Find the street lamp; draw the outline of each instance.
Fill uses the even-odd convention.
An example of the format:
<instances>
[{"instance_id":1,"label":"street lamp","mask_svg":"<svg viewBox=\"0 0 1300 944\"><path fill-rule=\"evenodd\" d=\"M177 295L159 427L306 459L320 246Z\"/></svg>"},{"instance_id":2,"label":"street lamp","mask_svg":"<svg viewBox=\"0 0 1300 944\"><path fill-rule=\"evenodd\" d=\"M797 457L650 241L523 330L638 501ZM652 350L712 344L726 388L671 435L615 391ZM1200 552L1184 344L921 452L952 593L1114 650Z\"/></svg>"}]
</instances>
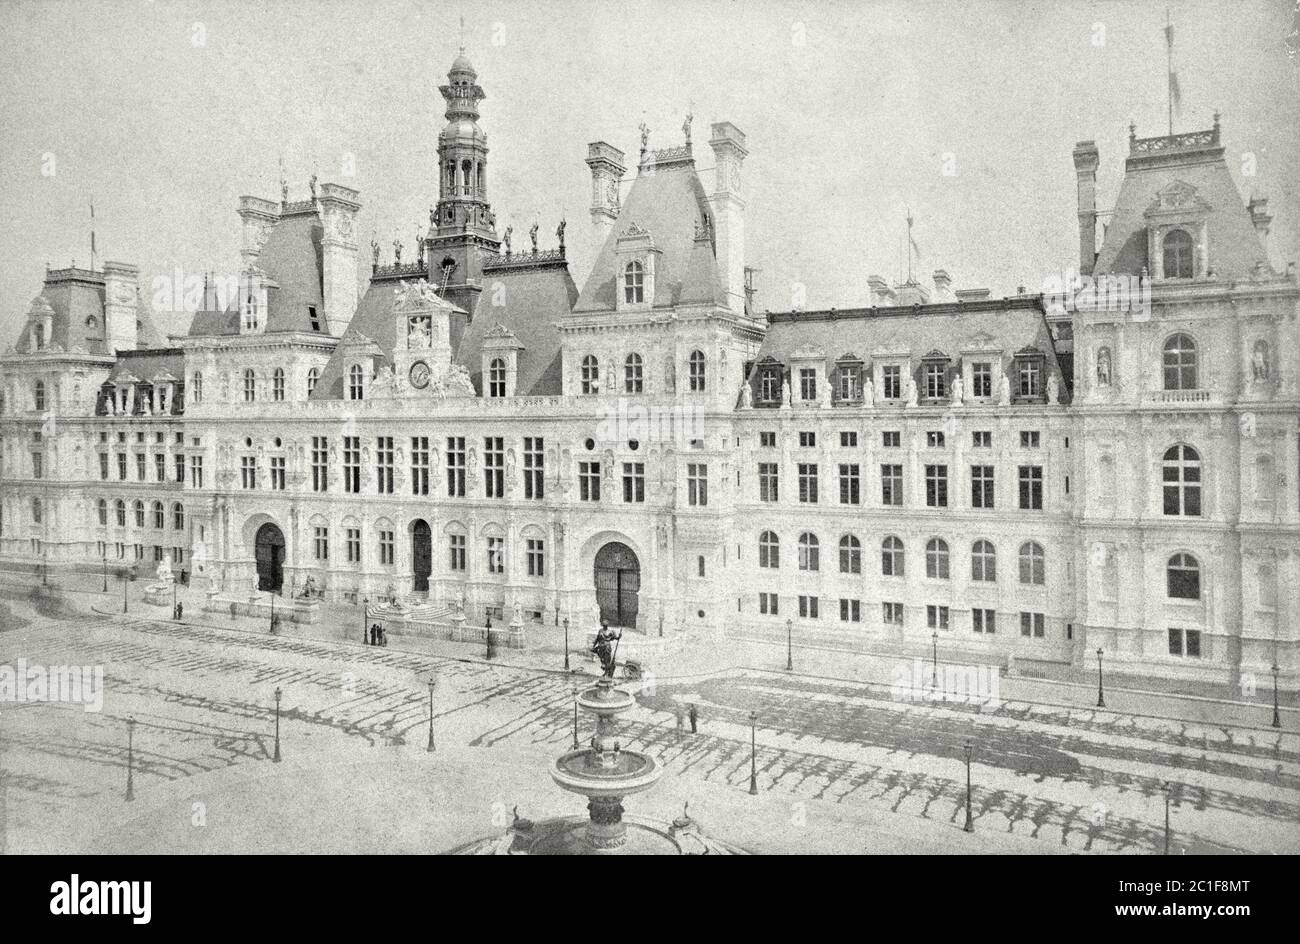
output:
<instances>
[{"instance_id":1,"label":"street lamp","mask_svg":"<svg viewBox=\"0 0 1300 944\"><path fill-rule=\"evenodd\" d=\"M751 772L749 788L750 795L757 795L758 791L756 779L756 726L757 716L756 712L751 712L749 716L751 728Z\"/></svg>"},{"instance_id":2,"label":"street lamp","mask_svg":"<svg viewBox=\"0 0 1300 944\"><path fill-rule=\"evenodd\" d=\"M1271 667L1271 671L1273 679L1273 706L1272 727L1277 728L1281 727L1279 710L1278 691L1279 667L1275 662Z\"/></svg>"},{"instance_id":3,"label":"street lamp","mask_svg":"<svg viewBox=\"0 0 1300 944\"><path fill-rule=\"evenodd\" d=\"M128 801L134 801L133 776L133 730L136 723L134 717L128 717L127 721L128 733L128 775L125 798Z\"/></svg>"},{"instance_id":4,"label":"street lamp","mask_svg":"<svg viewBox=\"0 0 1300 944\"><path fill-rule=\"evenodd\" d=\"M174 619L179 620L179 616L177 613L177 582L179 578L177 575L172 578L173 594L173 606L172 610Z\"/></svg>"},{"instance_id":5,"label":"street lamp","mask_svg":"<svg viewBox=\"0 0 1300 944\"><path fill-rule=\"evenodd\" d=\"M1103 667L1102 663L1103 655L1103 649L1099 647L1096 651L1098 670L1098 694L1097 707L1101 708L1105 708L1103 684Z\"/></svg>"},{"instance_id":6,"label":"street lamp","mask_svg":"<svg viewBox=\"0 0 1300 944\"><path fill-rule=\"evenodd\" d=\"M572 750L579 750L578 727L578 689L577 685L572 685L573 703L573 733ZM566 625L568 621L565 619Z\"/></svg>"},{"instance_id":7,"label":"street lamp","mask_svg":"<svg viewBox=\"0 0 1300 944\"><path fill-rule=\"evenodd\" d=\"M128 598L127 591L129 579L129 573L124 567L121 575L123 583L123 613L128 614Z\"/></svg>"},{"instance_id":8,"label":"street lamp","mask_svg":"<svg viewBox=\"0 0 1300 944\"><path fill-rule=\"evenodd\" d=\"M937 643L938 635L937 630L932 633L932 689L936 691L938 686L937 677Z\"/></svg>"},{"instance_id":9,"label":"street lamp","mask_svg":"<svg viewBox=\"0 0 1300 944\"><path fill-rule=\"evenodd\" d=\"M48 586L48 550L43 548L42 551L42 586Z\"/></svg>"},{"instance_id":10,"label":"street lamp","mask_svg":"<svg viewBox=\"0 0 1300 944\"><path fill-rule=\"evenodd\" d=\"M565 655L564 668L566 672L570 670L569 639L569 632L570 620L566 617L563 622L565 637ZM575 732L575 750L577 745ZM575 719L576 717L576 702L575 704Z\"/></svg>"},{"instance_id":11,"label":"street lamp","mask_svg":"<svg viewBox=\"0 0 1300 944\"><path fill-rule=\"evenodd\" d=\"M107 593L107 555L106 548L102 556L103 574L103 581L102 592Z\"/></svg>"},{"instance_id":12,"label":"street lamp","mask_svg":"<svg viewBox=\"0 0 1300 944\"><path fill-rule=\"evenodd\" d=\"M973 747L972 742L967 742L964 747L966 768L966 815L963 830L968 833L973 832L971 772L971 763Z\"/></svg>"},{"instance_id":13,"label":"street lamp","mask_svg":"<svg viewBox=\"0 0 1300 944\"><path fill-rule=\"evenodd\" d=\"M369 638L368 615L368 596L363 599L363 644L368 643Z\"/></svg>"},{"instance_id":14,"label":"street lamp","mask_svg":"<svg viewBox=\"0 0 1300 944\"><path fill-rule=\"evenodd\" d=\"M274 604L275 594L274 590L269 590L268 594L270 601L269 633L275 634L275 623Z\"/></svg>"},{"instance_id":15,"label":"street lamp","mask_svg":"<svg viewBox=\"0 0 1300 944\"><path fill-rule=\"evenodd\" d=\"M281 762L280 735L280 707L282 692L281 688L277 687L275 691L275 740L274 747L273 762L277 763Z\"/></svg>"},{"instance_id":16,"label":"street lamp","mask_svg":"<svg viewBox=\"0 0 1300 944\"><path fill-rule=\"evenodd\" d=\"M793 671L792 656L792 619L788 618L787 621L787 660L786 671Z\"/></svg>"},{"instance_id":17,"label":"street lamp","mask_svg":"<svg viewBox=\"0 0 1300 944\"><path fill-rule=\"evenodd\" d=\"M433 725L434 711L433 704L435 681L432 677L428 680L429 696L429 724L427 748L427 752L431 753L435 751L435 745Z\"/></svg>"},{"instance_id":18,"label":"street lamp","mask_svg":"<svg viewBox=\"0 0 1300 944\"><path fill-rule=\"evenodd\" d=\"M1170 843L1170 794L1171 786L1170 782L1166 781L1163 786L1165 811L1164 832L1164 855L1169 855Z\"/></svg>"}]
</instances>

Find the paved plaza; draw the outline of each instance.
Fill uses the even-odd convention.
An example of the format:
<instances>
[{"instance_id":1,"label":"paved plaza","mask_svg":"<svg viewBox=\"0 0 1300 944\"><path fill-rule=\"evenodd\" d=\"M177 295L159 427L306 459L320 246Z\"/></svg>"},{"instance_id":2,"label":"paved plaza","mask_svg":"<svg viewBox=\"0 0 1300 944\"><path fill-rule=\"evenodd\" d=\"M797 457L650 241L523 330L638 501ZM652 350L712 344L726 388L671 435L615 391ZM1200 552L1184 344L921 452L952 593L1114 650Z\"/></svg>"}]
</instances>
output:
<instances>
[{"instance_id":1,"label":"paved plaza","mask_svg":"<svg viewBox=\"0 0 1300 944\"><path fill-rule=\"evenodd\" d=\"M0 664L103 665L104 710L87 713L80 704L0 702L0 764L5 852L282 852L300 848L305 834L316 852L436 852L505 829L515 809L529 818L582 813L581 800L558 790L547 775L550 761L573 742L573 688L594 676L585 660L576 674L484 660L476 649L439 653L368 647L341 639L276 636L218 622L174 624L144 612L110 616L87 611L94 595L36 597L10 586L0 597ZM1140 717L1115 711L1004 700L998 707L901 701L885 687L775 670L736 668L690 677L658 677L637 687L638 704L623 724L630 746L659 758L667 772L653 791L629 800L629 812L671 819L685 804L714 836L759 852L887 852L1156 853L1164 850L1164 781L1170 785L1171 853L1279 853L1300 851L1300 737L1285 728ZM965 746L971 744L974 833L965 834ZM756 713L758 796L749 795L751 712ZM697 705L699 733L677 730L678 707ZM127 717L134 717L132 801L127 802ZM281 763L275 763L275 689L281 689ZM427 751L431 677L436 751Z\"/></svg>"}]
</instances>

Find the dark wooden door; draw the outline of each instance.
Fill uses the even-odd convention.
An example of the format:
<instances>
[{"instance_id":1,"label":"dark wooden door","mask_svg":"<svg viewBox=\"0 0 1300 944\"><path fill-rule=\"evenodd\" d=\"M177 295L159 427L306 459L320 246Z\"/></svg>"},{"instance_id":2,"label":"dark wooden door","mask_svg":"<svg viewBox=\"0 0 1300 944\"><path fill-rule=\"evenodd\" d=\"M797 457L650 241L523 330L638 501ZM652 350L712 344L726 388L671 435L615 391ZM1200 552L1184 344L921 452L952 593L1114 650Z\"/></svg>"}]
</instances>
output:
<instances>
[{"instance_id":1,"label":"dark wooden door","mask_svg":"<svg viewBox=\"0 0 1300 944\"><path fill-rule=\"evenodd\" d=\"M601 548L595 559L595 589L602 620L614 626L635 627L638 609L640 580L639 562L634 552L625 545L615 542Z\"/></svg>"},{"instance_id":2,"label":"dark wooden door","mask_svg":"<svg viewBox=\"0 0 1300 944\"><path fill-rule=\"evenodd\" d=\"M256 536L255 555L259 590L264 591L277 592L282 588L283 578L283 563L285 556L285 544L283 534L275 524L267 523L260 527Z\"/></svg>"},{"instance_id":3,"label":"dark wooden door","mask_svg":"<svg viewBox=\"0 0 1300 944\"><path fill-rule=\"evenodd\" d=\"M423 520L416 520L412 527L412 561L413 589L417 592L427 592L429 588L429 579L432 567L431 534L430 526Z\"/></svg>"}]
</instances>

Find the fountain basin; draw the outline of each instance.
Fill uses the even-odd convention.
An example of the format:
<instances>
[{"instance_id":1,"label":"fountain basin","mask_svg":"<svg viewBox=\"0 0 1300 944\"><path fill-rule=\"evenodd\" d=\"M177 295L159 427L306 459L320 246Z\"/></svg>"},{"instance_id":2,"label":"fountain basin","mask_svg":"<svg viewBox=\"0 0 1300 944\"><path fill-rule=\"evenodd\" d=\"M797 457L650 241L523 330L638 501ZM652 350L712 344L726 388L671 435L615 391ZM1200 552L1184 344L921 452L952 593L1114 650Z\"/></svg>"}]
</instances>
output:
<instances>
[{"instance_id":1,"label":"fountain basin","mask_svg":"<svg viewBox=\"0 0 1300 944\"><path fill-rule=\"evenodd\" d=\"M662 775L663 769L653 758L636 751L623 750L614 755L611 763L608 753L583 749L568 752L556 760L551 770L552 779L563 789L589 797L620 797L644 791L653 785Z\"/></svg>"}]
</instances>

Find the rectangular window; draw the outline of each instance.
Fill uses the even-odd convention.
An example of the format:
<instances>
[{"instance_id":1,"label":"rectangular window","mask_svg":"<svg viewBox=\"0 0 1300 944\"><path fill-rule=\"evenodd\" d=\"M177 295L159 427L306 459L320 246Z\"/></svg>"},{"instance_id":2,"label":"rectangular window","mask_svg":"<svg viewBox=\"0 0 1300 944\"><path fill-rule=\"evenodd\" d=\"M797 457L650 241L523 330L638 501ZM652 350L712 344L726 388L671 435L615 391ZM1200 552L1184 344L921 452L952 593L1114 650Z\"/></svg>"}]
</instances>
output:
<instances>
[{"instance_id":1,"label":"rectangular window","mask_svg":"<svg viewBox=\"0 0 1300 944\"><path fill-rule=\"evenodd\" d=\"M504 537L488 537L486 541L487 565L487 572L493 574L504 574Z\"/></svg>"},{"instance_id":2,"label":"rectangular window","mask_svg":"<svg viewBox=\"0 0 1300 944\"><path fill-rule=\"evenodd\" d=\"M861 601L857 599L840 598L840 621L857 623L861 621Z\"/></svg>"},{"instance_id":3,"label":"rectangular window","mask_svg":"<svg viewBox=\"0 0 1300 944\"><path fill-rule=\"evenodd\" d=\"M760 501L774 503L779 500L779 463L758 463L759 495Z\"/></svg>"},{"instance_id":4,"label":"rectangular window","mask_svg":"<svg viewBox=\"0 0 1300 944\"><path fill-rule=\"evenodd\" d=\"M378 543L380 563L383 566L393 566L395 559L395 549L394 532L390 530L382 530L378 531L379 541Z\"/></svg>"},{"instance_id":5,"label":"rectangular window","mask_svg":"<svg viewBox=\"0 0 1300 944\"><path fill-rule=\"evenodd\" d=\"M394 438L390 436L381 436L376 438L376 486L378 494L392 494L394 490L394 459L395 453Z\"/></svg>"},{"instance_id":6,"label":"rectangular window","mask_svg":"<svg viewBox=\"0 0 1300 944\"><path fill-rule=\"evenodd\" d=\"M858 464L839 464L839 480L840 504L856 505L860 503L860 468Z\"/></svg>"},{"instance_id":7,"label":"rectangular window","mask_svg":"<svg viewBox=\"0 0 1300 944\"><path fill-rule=\"evenodd\" d=\"M799 431L799 446L802 448L816 448L816 435L815 431Z\"/></svg>"},{"instance_id":8,"label":"rectangular window","mask_svg":"<svg viewBox=\"0 0 1300 944\"><path fill-rule=\"evenodd\" d=\"M992 377L992 365L988 362L977 362L972 364L971 372L972 382L972 396L986 398L993 396Z\"/></svg>"},{"instance_id":9,"label":"rectangular window","mask_svg":"<svg viewBox=\"0 0 1300 944\"><path fill-rule=\"evenodd\" d=\"M429 438L425 436L416 436L411 438L411 477L412 495L423 496L429 494L430 452Z\"/></svg>"},{"instance_id":10,"label":"rectangular window","mask_svg":"<svg viewBox=\"0 0 1300 944\"><path fill-rule=\"evenodd\" d=\"M1044 614L1031 612L1020 612L1020 618L1021 636L1028 638L1045 638L1045 623Z\"/></svg>"},{"instance_id":11,"label":"rectangular window","mask_svg":"<svg viewBox=\"0 0 1300 944\"><path fill-rule=\"evenodd\" d=\"M930 507L948 507L948 474L946 465L925 465L926 493L926 504Z\"/></svg>"},{"instance_id":12,"label":"rectangular window","mask_svg":"<svg viewBox=\"0 0 1300 944\"><path fill-rule=\"evenodd\" d=\"M349 527L345 529L345 556L348 563L356 564L361 562L361 532L359 528Z\"/></svg>"},{"instance_id":13,"label":"rectangular window","mask_svg":"<svg viewBox=\"0 0 1300 944\"><path fill-rule=\"evenodd\" d=\"M904 620L904 610L902 602L882 602L882 622L889 626L903 626Z\"/></svg>"},{"instance_id":14,"label":"rectangular window","mask_svg":"<svg viewBox=\"0 0 1300 944\"><path fill-rule=\"evenodd\" d=\"M109 457L108 453L99 453L100 473L101 480L108 480L109 476Z\"/></svg>"},{"instance_id":15,"label":"rectangular window","mask_svg":"<svg viewBox=\"0 0 1300 944\"><path fill-rule=\"evenodd\" d=\"M313 436L311 448L312 482L312 489L316 492L325 492L328 487L328 438L321 436Z\"/></svg>"},{"instance_id":16,"label":"rectangular window","mask_svg":"<svg viewBox=\"0 0 1300 944\"><path fill-rule=\"evenodd\" d=\"M806 618L819 618L819 598L815 596L805 595L799 595L799 616Z\"/></svg>"},{"instance_id":17,"label":"rectangular window","mask_svg":"<svg viewBox=\"0 0 1300 944\"><path fill-rule=\"evenodd\" d=\"M256 457L252 456L245 456L241 458L241 485L243 489L255 489L257 486L257 472Z\"/></svg>"},{"instance_id":18,"label":"rectangular window","mask_svg":"<svg viewBox=\"0 0 1300 944\"><path fill-rule=\"evenodd\" d=\"M996 629L995 616L995 611L991 609L974 608L972 612L973 631L976 633L989 634L994 634Z\"/></svg>"},{"instance_id":19,"label":"rectangular window","mask_svg":"<svg viewBox=\"0 0 1300 944\"><path fill-rule=\"evenodd\" d=\"M945 437L943 431L927 431L927 448L942 448L945 444Z\"/></svg>"},{"instance_id":20,"label":"rectangular window","mask_svg":"<svg viewBox=\"0 0 1300 944\"><path fill-rule=\"evenodd\" d=\"M924 369L925 397L935 399L944 397L946 393L946 377L947 365L942 363L928 363Z\"/></svg>"},{"instance_id":21,"label":"rectangular window","mask_svg":"<svg viewBox=\"0 0 1300 944\"><path fill-rule=\"evenodd\" d=\"M465 497L466 467L466 449L464 437L447 437L447 485L449 497Z\"/></svg>"},{"instance_id":22,"label":"rectangular window","mask_svg":"<svg viewBox=\"0 0 1300 944\"><path fill-rule=\"evenodd\" d=\"M799 502L812 504L818 502L818 466L814 463L799 463L797 467L799 490Z\"/></svg>"},{"instance_id":23,"label":"rectangular window","mask_svg":"<svg viewBox=\"0 0 1300 944\"><path fill-rule=\"evenodd\" d=\"M354 436L344 436L343 441L343 469L344 489L346 493L356 494L360 492L360 462L361 458L360 437Z\"/></svg>"},{"instance_id":24,"label":"rectangular window","mask_svg":"<svg viewBox=\"0 0 1300 944\"><path fill-rule=\"evenodd\" d=\"M540 437L524 437L524 498L530 500L540 500L544 498L544 440Z\"/></svg>"},{"instance_id":25,"label":"rectangular window","mask_svg":"<svg viewBox=\"0 0 1300 944\"><path fill-rule=\"evenodd\" d=\"M927 605L927 627L936 630L945 630L949 628L949 607L942 605Z\"/></svg>"},{"instance_id":26,"label":"rectangular window","mask_svg":"<svg viewBox=\"0 0 1300 944\"><path fill-rule=\"evenodd\" d=\"M127 457L125 453L117 453L118 479L124 482L127 478Z\"/></svg>"},{"instance_id":27,"label":"rectangular window","mask_svg":"<svg viewBox=\"0 0 1300 944\"><path fill-rule=\"evenodd\" d=\"M881 464L882 504L888 506L903 506L903 487L902 464Z\"/></svg>"},{"instance_id":28,"label":"rectangular window","mask_svg":"<svg viewBox=\"0 0 1300 944\"><path fill-rule=\"evenodd\" d=\"M992 435L991 431L974 431L972 434L972 446L975 448L992 448Z\"/></svg>"},{"instance_id":29,"label":"rectangular window","mask_svg":"<svg viewBox=\"0 0 1300 944\"><path fill-rule=\"evenodd\" d=\"M1024 360L1020 362L1018 372L1018 383L1019 397L1035 397L1039 395L1041 368L1037 361Z\"/></svg>"},{"instance_id":30,"label":"rectangular window","mask_svg":"<svg viewBox=\"0 0 1300 944\"><path fill-rule=\"evenodd\" d=\"M995 492L994 467L989 465L973 465L971 469L971 503L973 508L984 509L993 509Z\"/></svg>"},{"instance_id":31,"label":"rectangular window","mask_svg":"<svg viewBox=\"0 0 1300 944\"><path fill-rule=\"evenodd\" d=\"M459 534L449 535L449 570L462 572L466 570L466 536Z\"/></svg>"},{"instance_id":32,"label":"rectangular window","mask_svg":"<svg viewBox=\"0 0 1300 944\"><path fill-rule=\"evenodd\" d=\"M504 449L502 437L486 437L484 441L484 476L485 498L505 498L504 479Z\"/></svg>"},{"instance_id":33,"label":"rectangular window","mask_svg":"<svg viewBox=\"0 0 1300 944\"><path fill-rule=\"evenodd\" d=\"M1039 448L1040 444L1040 431L1021 430L1019 434L1021 448Z\"/></svg>"},{"instance_id":34,"label":"rectangular window","mask_svg":"<svg viewBox=\"0 0 1300 944\"><path fill-rule=\"evenodd\" d=\"M157 483L163 483L167 482L166 454L160 451L154 453L155 463L155 475Z\"/></svg>"},{"instance_id":35,"label":"rectangular window","mask_svg":"<svg viewBox=\"0 0 1300 944\"><path fill-rule=\"evenodd\" d=\"M526 563L528 577L545 577L545 553L544 540L531 538L526 540Z\"/></svg>"},{"instance_id":36,"label":"rectangular window","mask_svg":"<svg viewBox=\"0 0 1300 944\"><path fill-rule=\"evenodd\" d=\"M1041 510L1043 506L1043 472L1041 466L1019 466L1019 508L1027 510Z\"/></svg>"},{"instance_id":37,"label":"rectangular window","mask_svg":"<svg viewBox=\"0 0 1300 944\"><path fill-rule=\"evenodd\" d=\"M191 488L203 489L203 456L195 455L190 457L190 482Z\"/></svg>"},{"instance_id":38,"label":"rectangular window","mask_svg":"<svg viewBox=\"0 0 1300 944\"><path fill-rule=\"evenodd\" d=\"M800 398L804 401L815 401L817 398L816 368L800 368L799 374L800 388Z\"/></svg>"},{"instance_id":39,"label":"rectangular window","mask_svg":"<svg viewBox=\"0 0 1300 944\"><path fill-rule=\"evenodd\" d=\"M270 460L270 487L274 490L285 490L286 486L286 458L282 457L272 457Z\"/></svg>"},{"instance_id":40,"label":"rectangular window","mask_svg":"<svg viewBox=\"0 0 1300 944\"><path fill-rule=\"evenodd\" d=\"M700 463L689 463L687 467L687 478L688 506L708 506L708 486L707 465Z\"/></svg>"},{"instance_id":41,"label":"rectangular window","mask_svg":"<svg viewBox=\"0 0 1300 944\"><path fill-rule=\"evenodd\" d=\"M776 444L776 433L773 431L760 431L759 436L759 445L763 448L775 448Z\"/></svg>"},{"instance_id":42,"label":"rectangular window","mask_svg":"<svg viewBox=\"0 0 1300 944\"><path fill-rule=\"evenodd\" d=\"M1201 631L1189 629L1169 628L1168 632L1169 640L1169 651L1171 655L1192 658L1200 658L1202 653L1201 644Z\"/></svg>"},{"instance_id":43,"label":"rectangular window","mask_svg":"<svg viewBox=\"0 0 1300 944\"><path fill-rule=\"evenodd\" d=\"M314 526L313 547L315 559L319 561L328 561L329 555L328 526Z\"/></svg>"},{"instance_id":44,"label":"rectangular window","mask_svg":"<svg viewBox=\"0 0 1300 944\"><path fill-rule=\"evenodd\" d=\"M841 448L856 448L858 444L858 435L856 431L840 431L840 444Z\"/></svg>"},{"instance_id":45,"label":"rectangular window","mask_svg":"<svg viewBox=\"0 0 1300 944\"><path fill-rule=\"evenodd\" d=\"M627 503L642 503L645 499L644 462L623 462L623 501Z\"/></svg>"},{"instance_id":46,"label":"rectangular window","mask_svg":"<svg viewBox=\"0 0 1300 944\"><path fill-rule=\"evenodd\" d=\"M779 615L779 598L778 594L769 592L760 592L758 595L759 613L763 615Z\"/></svg>"},{"instance_id":47,"label":"rectangular window","mask_svg":"<svg viewBox=\"0 0 1300 944\"><path fill-rule=\"evenodd\" d=\"M883 395L884 399L896 400L902 398L901 377L901 365L888 365L882 367L882 381Z\"/></svg>"},{"instance_id":48,"label":"rectangular window","mask_svg":"<svg viewBox=\"0 0 1300 944\"><path fill-rule=\"evenodd\" d=\"M174 455L175 482L179 484L183 484L185 479L185 456L179 452Z\"/></svg>"},{"instance_id":49,"label":"rectangular window","mask_svg":"<svg viewBox=\"0 0 1300 944\"><path fill-rule=\"evenodd\" d=\"M600 501L600 463L593 461L580 461L579 466L579 497L581 501L594 502Z\"/></svg>"},{"instance_id":50,"label":"rectangular window","mask_svg":"<svg viewBox=\"0 0 1300 944\"><path fill-rule=\"evenodd\" d=\"M136 464L136 477L137 481L142 482L146 481L146 456L142 451L135 454Z\"/></svg>"},{"instance_id":51,"label":"rectangular window","mask_svg":"<svg viewBox=\"0 0 1300 944\"><path fill-rule=\"evenodd\" d=\"M899 448L901 445L901 435L900 431L882 431L882 446L885 448Z\"/></svg>"},{"instance_id":52,"label":"rectangular window","mask_svg":"<svg viewBox=\"0 0 1300 944\"><path fill-rule=\"evenodd\" d=\"M38 479L43 478L43 454L34 451L31 455L32 462L33 478Z\"/></svg>"}]
</instances>

